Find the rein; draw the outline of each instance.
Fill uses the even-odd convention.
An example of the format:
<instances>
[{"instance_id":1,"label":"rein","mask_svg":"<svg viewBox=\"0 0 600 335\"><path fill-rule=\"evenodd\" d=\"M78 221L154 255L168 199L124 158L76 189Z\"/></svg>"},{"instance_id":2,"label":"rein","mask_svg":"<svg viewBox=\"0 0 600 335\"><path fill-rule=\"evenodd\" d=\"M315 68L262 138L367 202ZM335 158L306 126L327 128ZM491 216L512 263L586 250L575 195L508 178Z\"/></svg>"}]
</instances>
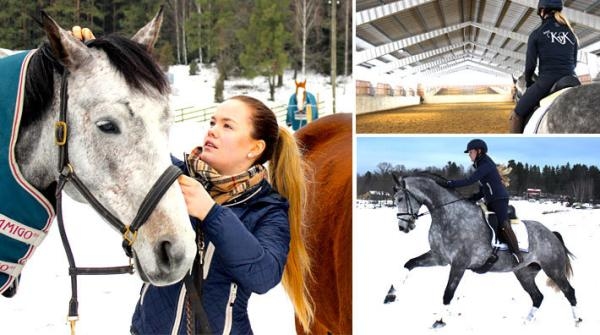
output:
<instances>
[{"instance_id":1,"label":"rein","mask_svg":"<svg viewBox=\"0 0 600 335\"><path fill-rule=\"evenodd\" d=\"M437 210L454 203L465 200L464 198L460 198L443 204L438 206L434 206L433 208L429 210L419 214L417 208L417 212L413 211L413 208L410 200L411 196L415 198L414 194L409 191L404 187L403 191L407 200L407 212L397 212L396 215L398 219L406 222L410 221L401 217L402 216L410 216L412 220L416 220L421 217L427 215L431 214L433 211Z\"/></svg>"},{"instance_id":2,"label":"rein","mask_svg":"<svg viewBox=\"0 0 600 335\"><path fill-rule=\"evenodd\" d=\"M69 263L69 275L71 279L71 299L69 305L68 320L71 326L71 334L75 334L75 324L78 319L77 282L77 275L103 275L128 273L133 274L134 270L131 260L134 255L132 246L136 239L138 230L146 221L164 194L182 173L180 169L172 165L166 169L152 187L144 199L133 221L129 226L125 224L102 205L79 178L69 160L68 149L67 105L68 97L67 81L68 71L65 66L61 79L59 120L55 123L55 142L59 149L58 169L59 175L57 182L56 195L57 217L61 238ZM123 238L122 246L130 261L128 266L108 267L76 267L74 257L66 233L62 213L62 190L69 180L94 209L100 215L122 234Z\"/></svg>"}]
</instances>

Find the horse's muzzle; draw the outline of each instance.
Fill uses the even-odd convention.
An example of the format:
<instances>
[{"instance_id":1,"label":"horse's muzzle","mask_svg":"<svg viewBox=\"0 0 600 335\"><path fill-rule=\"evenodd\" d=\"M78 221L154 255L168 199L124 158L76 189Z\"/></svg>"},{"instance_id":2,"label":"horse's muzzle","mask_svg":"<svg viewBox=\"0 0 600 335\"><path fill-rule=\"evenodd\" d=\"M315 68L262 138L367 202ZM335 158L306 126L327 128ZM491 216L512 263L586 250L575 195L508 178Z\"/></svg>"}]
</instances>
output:
<instances>
[{"instance_id":1,"label":"horse's muzzle","mask_svg":"<svg viewBox=\"0 0 600 335\"><path fill-rule=\"evenodd\" d=\"M414 219L408 219L410 220L403 219L399 219L398 223L398 227L401 232L403 232L407 233L414 229L416 227Z\"/></svg>"}]
</instances>

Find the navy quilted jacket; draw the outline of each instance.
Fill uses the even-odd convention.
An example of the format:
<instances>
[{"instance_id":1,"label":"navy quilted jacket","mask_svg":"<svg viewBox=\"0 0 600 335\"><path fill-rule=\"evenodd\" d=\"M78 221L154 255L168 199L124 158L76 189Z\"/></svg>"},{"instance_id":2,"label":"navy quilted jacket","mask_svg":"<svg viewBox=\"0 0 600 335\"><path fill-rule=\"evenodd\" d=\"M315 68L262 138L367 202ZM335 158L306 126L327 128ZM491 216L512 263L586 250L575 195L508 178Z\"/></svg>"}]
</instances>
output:
<instances>
[{"instance_id":1,"label":"navy quilted jacket","mask_svg":"<svg viewBox=\"0 0 600 335\"><path fill-rule=\"evenodd\" d=\"M567 26L562 25L557 22L552 15L542 21L542 24L530 34L527 45L525 72L524 72L528 88L533 82L532 78L539 58L539 74L541 80L543 77L558 78L569 75L574 75L577 59L578 44L574 35Z\"/></svg>"},{"instance_id":2,"label":"navy quilted jacket","mask_svg":"<svg viewBox=\"0 0 600 335\"><path fill-rule=\"evenodd\" d=\"M493 161L487 154L482 155L474 161L475 172L467 178L458 180L452 180L448 182L448 187L461 187L469 185L479 181L479 192L473 197L479 199L483 197L487 203L500 199L508 199L509 197L506 189L503 184L495 163Z\"/></svg>"},{"instance_id":3,"label":"navy quilted jacket","mask_svg":"<svg viewBox=\"0 0 600 335\"><path fill-rule=\"evenodd\" d=\"M252 293L265 293L280 282L289 250L290 237L288 217L288 202L272 189L268 182L264 181L249 190L235 203L215 206L211 209L202 224L206 242L208 246L205 261L205 279L203 289L202 302L207 314L212 332L216 334L253 334L247 313L247 302ZM182 309L185 287L180 282L166 287L158 287L148 284L144 285L133 316L131 329L133 334L185 334L187 319ZM174 163L187 173L184 163L174 159ZM192 225L199 225L199 220L192 218Z\"/></svg>"}]
</instances>

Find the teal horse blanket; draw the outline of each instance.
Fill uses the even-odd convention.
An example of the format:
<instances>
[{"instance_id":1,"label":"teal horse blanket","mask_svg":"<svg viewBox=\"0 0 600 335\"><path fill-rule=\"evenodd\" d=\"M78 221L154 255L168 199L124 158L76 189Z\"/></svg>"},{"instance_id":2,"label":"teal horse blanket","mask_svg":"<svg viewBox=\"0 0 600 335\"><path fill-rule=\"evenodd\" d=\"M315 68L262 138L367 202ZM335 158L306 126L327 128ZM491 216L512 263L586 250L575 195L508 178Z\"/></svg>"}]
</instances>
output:
<instances>
[{"instance_id":1,"label":"teal horse blanket","mask_svg":"<svg viewBox=\"0 0 600 335\"><path fill-rule=\"evenodd\" d=\"M53 220L55 213L53 206L44 196L24 179L16 163L15 150L22 112L25 84L25 75L30 58L35 50L27 52L22 52L0 59L0 294L9 289L22 270L24 265L43 240Z\"/></svg>"}]
</instances>

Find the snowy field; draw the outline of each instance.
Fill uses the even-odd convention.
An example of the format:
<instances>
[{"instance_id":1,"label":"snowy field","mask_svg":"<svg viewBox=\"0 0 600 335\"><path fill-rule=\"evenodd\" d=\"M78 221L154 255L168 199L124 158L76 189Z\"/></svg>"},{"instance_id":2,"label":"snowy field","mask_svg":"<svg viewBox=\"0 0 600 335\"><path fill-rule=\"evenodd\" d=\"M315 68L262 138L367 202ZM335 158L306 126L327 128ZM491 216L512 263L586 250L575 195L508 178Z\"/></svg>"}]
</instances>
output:
<instances>
[{"instance_id":1,"label":"snowy field","mask_svg":"<svg viewBox=\"0 0 600 335\"><path fill-rule=\"evenodd\" d=\"M536 281L545 298L537 315L537 320L529 324L523 322L531 306L531 301L512 273L493 273L482 275L467 271L458 287L451 305L451 316L446 327L434 330L431 326L442 309L442 298L450 267L417 268L412 271L403 286L400 282L401 269L406 261L429 250L427 236L431 218L425 215L416 222L416 229L407 234L398 231L395 214L397 209L384 207L375 209L358 204L354 214L353 276L354 334L435 334L444 335L457 334L598 334L600 330L600 290L598 286L598 242L600 238L600 209L575 210L556 204L541 204L515 200L514 205L520 218L540 221L552 230L561 232L567 247L577 256L572 262L574 273L571 283L577 293L579 315L584 321L578 328L574 327L570 306L564 295L546 286L546 277L541 271ZM386 305L382 303L392 283L396 289L397 301ZM540 213L554 211L551 215Z\"/></svg>"},{"instance_id":2,"label":"snowy field","mask_svg":"<svg viewBox=\"0 0 600 335\"><path fill-rule=\"evenodd\" d=\"M2 323L0 327L0 334L20 335L39 334L47 335L60 334L69 334L69 327L66 321L67 310L70 297L70 280L68 274L68 263L61 242L57 224L54 222L49 234L23 270L21 283L17 295L9 300L0 296L0 312ZM77 334L128 334L130 322L142 283L137 274L130 274L106 276L78 276L78 295L80 320L77 324ZM113 266L126 265L128 260L121 247L121 237L88 206L76 202L65 197L65 224L78 266ZM293 309L282 287L278 286L263 296L253 295L250 301L249 312L253 328L256 334L295 334L294 328Z\"/></svg>"},{"instance_id":3,"label":"snowy field","mask_svg":"<svg viewBox=\"0 0 600 335\"><path fill-rule=\"evenodd\" d=\"M214 101L214 84L218 74L213 67L203 65L199 69L197 75L189 76L188 66L170 66L169 75L173 83L172 86L171 107L174 110L191 107L200 108L207 108L217 105ZM292 71L285 71L283 81L283 87L275 89L275 101L269 101L270 96L268 83L266 77L259 76L252 79L236 78L225 81L224 99L237 95L249 95L260 100L268 106L274 106L287 105L290 97L295 91L295 85ZM319 117L332 113L332 90L329 77L313 73L307 72L306 90L323 102L319 110ZM355 87L352 78L338 76L336 88L336 113L354 113L355 107Z\"/></svg>"},{"instance_id":4,"label":"snowy field","mask_svg":"<svg viewBox=\"0 0 600 335\"><path fill-rule=\"evenodd\" d=\"M9 334L27 335L32 334L69 334L69 328L66 319L70 290L70 280L68 276L68 264L60 239L57 224L54 223L47 238L36 251L23 270L20 288L16 296L10 299L0 297L0 335ZM78 282L80 320L77 324L77 334L128 334L130 322L142 283L137 275L80 276ZM90 208L65 197L64 214L67 229L78 266L111 266L126 265L127 260L121 247L121 237ZM293 307L280 284L265 295L253 295L249 304L249 314L255 334L295 334ZM177 66L170 69L174 77L171 108L215 106L213 102L215 73L213 69L203 67L198 76L188 76L187 66ZM286 73L285 87L277 90L275 102L268 102L268 85L261 76L252 80L238 79L226 81L225 98L239 94L246 94L257 98L268 104L286 104L295 87L290 73ZM206 123L190 121L176 124L172 130L170 147L173 154L180 157L201 142L207 128ZM326 102L319 116L331 113L331 88L326 77L313 75L308 78L308 91L318 94ZM354 100L353 81L348 81L345 85L339 84L337 92L337 112L353 112ZM234 87L247 86L251 89L235 90Z\"/></svg>"}]
</instances>

